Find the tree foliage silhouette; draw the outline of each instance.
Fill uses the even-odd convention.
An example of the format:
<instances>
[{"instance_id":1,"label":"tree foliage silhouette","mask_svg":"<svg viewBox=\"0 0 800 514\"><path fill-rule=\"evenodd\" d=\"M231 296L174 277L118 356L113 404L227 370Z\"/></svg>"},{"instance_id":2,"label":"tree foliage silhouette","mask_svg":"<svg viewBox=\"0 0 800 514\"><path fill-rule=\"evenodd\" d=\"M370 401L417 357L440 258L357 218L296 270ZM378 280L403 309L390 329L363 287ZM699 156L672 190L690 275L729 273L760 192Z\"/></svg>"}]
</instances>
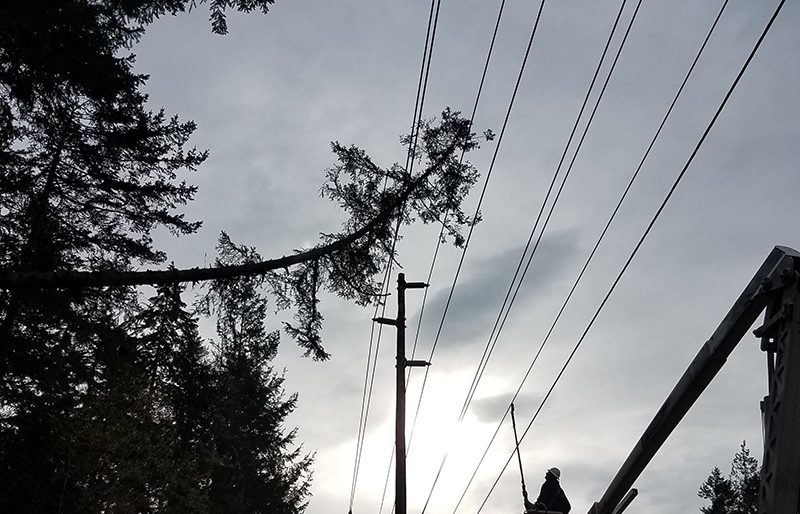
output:
<instances>
[{"instance_id":1,"label":"tree foliage silhouette","mask_svg":"<svg viewBox=\"0 0 800 514\"><path fill-rule=\"evenodd\" d=\"M284 434L281 429L287 415L296 407L297 394L284 398L283 379L269 364L278 352L279 331L266 332L264 321L267 313L267 297L260 292L263 277L243 277L234 279L212 282L201 302L200 312L217 317L217 337L214 353L213 403L211 429L214 457L211 473L210 499L212 512L300 513L304 508L309 485L309 469L313 456L301 456L300 449L291 447L296 435L294 429ZM219 264L261 260L255 249L233 244L224 232L218 242Z\"/></svg>"},{"instance_id":2,"label":"tree foliage silhouette","mask_svg":"<svg viewBox=\"0 0 800 514\"><path fill-rule=\"evenodd\" d=\"M701 511L705 514L755 514L758 509L758 499L760 480L760 472L757 459L751 456L745 442L742 442L739 450L735 455L732 463L730 475L726 478L718 468L714 467L710 475L699 489L698 496L703 499L710 501L710 505L701 507Z\"/></svg>"},{"instance_id":3,"label":"tree foliage silhouette","mask_svg":"<svg viewBox=\"0 0 800 514\"><path fill-rule=\"evenodd\" d=\"M220 257L215 268L140 270L165 263L167 256L152 243L155 229L186 237L197 230L201 221L187 220L181 210L197 190L186 179L208 156L188 143L196 124L149 108L142 89L148 77L133 72L133 48L151 21L196 7L191 0L29 1L0 2L0 512L23 512L301 512L307 501L311 458L294 445L295 431L283 432L282 422L296 404L296 396L284 396L282 377L269 366L280 337L263 326L267 297L292 317L283 327L312 359L327 359L320 335L319 293L324 290L363 305L374 301L380 289L375 279L401 223L444 222L455 243L460 244L459 228L471 222L460 206L478 173L456 156L478 145L468 120L449 110L419 125L419 134L404 142L419 141L417 173L398 165L380 167L361 148L333 143L337 163L329 169L321 192L349 215L340 232L322 235L317 245L263 261L253 249L234 244L224 233L219 242ZM196 316L183 302L180 281L212 280L200 311L216 317L218 340L210 355L199 335ZM227 11L267 11L273 0L200 0L209 7L212 32L227 33ZM156 284L156 295L145 302L135 285Z\"/></svg>"}]
</instances>

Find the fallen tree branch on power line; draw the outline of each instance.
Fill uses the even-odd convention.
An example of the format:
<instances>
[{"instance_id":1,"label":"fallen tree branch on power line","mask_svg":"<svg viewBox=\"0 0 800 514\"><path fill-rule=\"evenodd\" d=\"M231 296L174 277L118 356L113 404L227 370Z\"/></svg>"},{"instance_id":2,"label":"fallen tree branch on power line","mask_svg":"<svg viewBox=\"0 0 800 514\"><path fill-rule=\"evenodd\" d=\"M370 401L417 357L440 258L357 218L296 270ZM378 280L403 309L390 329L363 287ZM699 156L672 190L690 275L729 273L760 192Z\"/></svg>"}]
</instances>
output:
<instances>
[{"instance_id":1,"label":"fallen tree branch on power line","mask_svg":"<svg viewBox=\"0 0 800 514\"><path fill-rule=\"evenodd\" d=\"M445 164L457 145L453 143L441 156L422 173L407 185L389 206L361 228L331 243L319 246L287 256L258 262L238 265L200 268L136 271L81 271L63 270L47 272L10 271L0 272L0 289L48 289L148 285L207 281L257 275L315 260L342 250L351 244L368 235L383 223L391 220L400 207L406 202L418 186L422 183L436 170Z\"/></svg>"}]
</instances>

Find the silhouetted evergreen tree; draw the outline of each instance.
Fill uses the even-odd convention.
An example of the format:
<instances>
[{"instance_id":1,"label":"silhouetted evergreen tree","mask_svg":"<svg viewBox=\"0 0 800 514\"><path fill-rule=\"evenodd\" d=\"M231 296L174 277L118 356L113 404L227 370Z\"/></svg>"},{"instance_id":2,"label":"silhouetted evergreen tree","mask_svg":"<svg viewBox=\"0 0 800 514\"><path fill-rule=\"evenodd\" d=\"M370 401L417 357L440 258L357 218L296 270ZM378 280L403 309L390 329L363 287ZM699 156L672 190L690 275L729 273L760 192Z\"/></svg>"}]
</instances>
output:
<instances>
[{"instance_id":1,"label":"silhouetted evergreen tree","mask_svg":"<svg viewBox=\"0 0 800 514\"><path fill-rule=\"evenodd\" d=\"M62 508L68 505L71 512L126 512L149 513L157 512L162 502L163 490L176 465L170 458L174 454L175 436L171 421L158 387L154 386L141 346L143 342L122 327L115 327L105 334L94 348L95 372L80 405L73 414L69 433L70 457L64 480Z\"/></svg>"},{"instance_id":2,"label":"silhouetted evergreen tree","mask_svg":"<svg viewBox=\"0 0 800 514\"><path fill-rule=\"evenodd\" d=\"M180 296L184 288L174 284L159 287L157 293L150 301L148 307L137 319L137 332L141 334L142 353L150 380L160 399L159 416L169 425L168 430L171 434L171 444L164 456L173 464L165 477L159 501L159 512L205 512L208 508L208 485L213 457L211 435L213 391L213 372L209 355L199 335L196 317L190 312Z\"/></svg>"},{"instance_id":3,"label":"silhouetted evergreen tree","mask_svg":"<svg viewBox=\"0 0 800 514\"><path fill-rule=\"evenodd\" d=\"M211 473L210 494L211 512L298 513L304 511L310 480L311 455L302 456L299 448L292 448L296 432L283 430L284 419L296 407L297 395L284 397L283 379L269 364L278 351L279 331L266 332L267 299L259 291L263 279L259 277L245 277L236 279L212 282L202 305L204 312L217 316L217 338L215 342L214 365L212 438L214 446L214 461ZM224 232L218 243L218 264L223 265L261 260L254 249L233 244Z\"/></svg>"},{"instance_id":4,"label":"silhouetted evergreen tree","mask_svg":"<svg viewBox=\"0 0 800 514\"><path fill-rule=\"evenodd\" d=\"M702 498L711 502L710 506L701 507L701 511L705 514L731 514L735 501L735 493L730 479L726 478L717 467L714 467L710 475L700 488L698 495Z\"/></svg>"},{"instance_id":5,"label":"silhouetted evergreen tree","mask_svg":"<svg viewBox=\"0 0 800 514\"><path fill-rule=\"evenodd\" d=\"M760 468L757 459L751 456L745 442L743 441L738 452L734 456L730 477L733 487L736 492L736 497L733 512L736 514L755 514L758 509L758 501L760 482Z\"/></svg>"},{"instance_id":6,"label":"silhouetted evergreen tree","mask_svg":"<svg viewBox=\"0 0 800 514\"><path fill-rule=\"evenodd\" d=\"M138 91L146 77L132 73L132 58L120 55L137 37L117 5L85 1L49 2L36 0L3 2L0 6L0 267L11 272L125 269L137 263L162 263L164 254L153 247L150 234L157 226L185 235L198 227L174 210L193 196L194 187L175 180L177 171L196 169L206 154L184 147L195 126L147 109L145 95ZM139 375L136 337L124 331L122 321L138 309L135 294L127 289L109 288L104 290L0 291L0 458L0 511L58 512L72 505L79 511L92 512L108 501L134 503L118 489L139 466L152 466L148 455L126 452L125 443L158 431L144 414L151 404L150 391ZM129 489L138 502L151 491ZM118 468L123 456L131 465Z\"/></svg>"},{"instance_id":7,"label":"silhouetted evergreen tree","mask_svg":"<svg viewBox=\"0 0 800 514\"><path fill-rule=\"evenodd\" d=\"M744 441L733 459L730 476L726 478L716 466L698 491L698 496L711 502L709 506L701 507L701 511L705 514L753 514L757 513L760 478L760 472L757 459L751 456Z\"/></svg>"},{"instance_id":8,"label":"silhouetted evergreen tree","mask_svg":"<svg viewBox=\"0 0 800 514\"><path fill-rule=\"evenodd\" d=\"M323 289L361 304L373 302L380 286L373 279L391 246L397 221L444 221L458 244L457 227L469 222L460 205L477 175L472 165L458 161L458 152L477 147L469 122L450 110L420 127L419 172L413 175L400 166L378 167L361 149L333 144L338 162L329 172L323 193L350 215L340 233L323 235L321 244L295 255L291 264L253 265L254 252L220 240L220 264L246 263L226 276L248 273L250 278L221 280L211 286L219 338L214 356L208 356L197 332L197 322L181 300L181 287L163 283L148 303L130 285L153 281L92 282L90 287L74 282L44 290L26 287L28 277L71 278L83 272L101 278L164 262L166 257L150 239L154 230L164 229L178 236L196 232L200 222L185 219L181 209L196 192L181 176L196 169L207 156L187 144L196 125L148 108L142 87L148 77L134 73L132 49L147 25L159 16L179 13L196 4L187 0L12 0L0 3L0 278L6 281L0 291L0 512L225 512L234 506L248 512L275 511L300 512L306 500L310 459L293 446L295 431L283 432L281 423L296 404L296 396L283 397L282 378L269 365L278 345L278 334L264 331L265 294L272 296L278 309L290 309L295 318L284 327L312 358L323 360L328 356L320 337L319 291ZM273 0L210 0L211 30L226 33L226 10L266 10Z\"/></svg>"}]
</instances>

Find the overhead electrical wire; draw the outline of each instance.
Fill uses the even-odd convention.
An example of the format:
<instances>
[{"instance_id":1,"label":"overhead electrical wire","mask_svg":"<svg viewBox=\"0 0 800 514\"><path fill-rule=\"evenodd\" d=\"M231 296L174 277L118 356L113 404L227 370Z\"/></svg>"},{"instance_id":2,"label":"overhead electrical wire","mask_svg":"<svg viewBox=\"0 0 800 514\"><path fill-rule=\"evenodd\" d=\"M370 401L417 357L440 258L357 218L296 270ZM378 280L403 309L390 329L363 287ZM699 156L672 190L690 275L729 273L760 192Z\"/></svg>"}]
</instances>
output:
<instances>
[{"instance_id":1,"label":"overhead electrical wire","mask_svg":"<svg viewBox=\"0 0 800 514\"><path fill-rule=\"evenodd\" d=\"M429 21L429 32L430 46L426 53L427 57L427 63L423 58L424 76L424 80L419 97L418 117L415 110L415 123L412 127L413 139L406 164L406 171L409 175L412 173L415 160L418 141L422 121L423 109L432 59L434 44L438 23L441 4L441 0L436 0L435 13L433 20L432 29ZM379 514L382 512L388 487L390 473L395 454L395 446L392 445L387 474L381 498L379 510ZM399 217L395 231L395 243L399 234L401 217ZM427 298L427 287L423 296ZM394 512L395 505L393 503L391 511ZM416 340L413 348L416 349ZM408 376L405 383L408 384Z\"/></svg>"},{"instance_id":2,"label":"overhead electrical wire","mask_svg":"<svg viewBox=\"0 0 800 514\"><path fill-rule=\"evenodd\" d=\"M371 326L370 341L365 374L364 395L362 396L361 413L361 420L357 440L357 445L352 486L349 512L352 514L352 506L354 499L358 473L360 469L361 458L363 453L363 447L369 413L380 346L383 325L373 322ZM392 270L391 259L387 264L381 290L384 298L388 297L388 290L390 282L388 279ZM377 317L378 310L381 309L381 316L385 316L386 302L384 301L382 306L377 304L373 314L373 318ZM377 337L373 339L376 325L378 326ZM375 341L375 347L374 356L372 351L373 345L373 340Z\"/></svg>"},{"instance_id":3,"label":"overhead electrical wire","mask_svg":"<svg viewBox=\"0 0 800 514\"><path fill-rule=\"evenodd\" d=\"M425 69L425 78L422 90L422 95L419 105L419 115L416 120L416 126L413 134L413 144L412 149L409 153L409 159L406 164L406 171L409 175L413 170L422 118L422 111L430 68L431 58L433 50L433 44L437 27L441 0L436 1L436 14L434 20L431 36L431 44L430 51ZM392 465L395 455L395 445L392 445L386 478L381 498L379 510L379 514L382 512L388 487L389 479ZM398 219L395 234L395 242L399 234L400 219ZM405 387L407 387L410 377L410 368L406 375ZM427 296L428 289L426 287L424 292L423 301ZM417 339L415 339L412 357L416 349ZM431 266L428 282L429 283L433 268ZM390 512L394 512L394 503Z\"/></svg>"},{"instance_id":4,"label":"overhead electrical wire","mask_svg":"<svg viewBox=\"0 0 800 514\"><path fill-rule=\"evenodd\" d=\"M365 376L364 391L362 396L360 421L357 439L353 478L351 485L351 494L349 512L352 514L352 509L363 450L364 441L371 402L378 355L379 351L383 325L377 323L373 321L371 325L370 339ZM389 279L392 268L391 255L388 260L381 288L381 297L387 298L390 283ZM376 305L373 315L373 319L377 316L378 310L381 309L381 316L385 316L386 305L385 301ZM390 253L394 253L395 238ZM375 329L378 325L377 336L375 338ZM373 341L375 350L373 355Z\"/></svg>"},{"instance_id":5,"label":"overhead electrical wire","mask_svg":"<svg viewBox=\"0 0 800 514\"><path fill-rule=\"evenodd\" d=\"M544 200L535 221L504 299L477 370L461 410L459 421L464 418L481 379L507 319L543 234L567 180L602 99L626 42L641 5L641 0L637 4L618 49L593 108L566 172L543 225L538 238L521 275L520 270L527 254L540 220L572 142L600 72L604 63L626 5L626 1L622 0L620 6L603 50L575 121ZM503 421L501 421L466 485L453 511L455 513L461 504L496 436ZM508 416L509 408L503 415L503 420Z\"/></svg>"},{"instance_id":6,"label":"overhead electrical wire","mask_svg":"<svg viewBox=\"0 0 800 514\"><path fill-rule=\"evenodd\" d=\"M641 1L637 5L593 108L577 146L548 212L524 269L522 267L529 250L543 213L558 177L567 154L584 113L617 28L627 1L623 0L600 58L578 114L551 181L545 198L535 220L495 322L477 370L459 416L463 419L472 400L510 312L547 226L577 157L605 92L638 11Z\"/></svg>"},{"instance_id":7,"label":"overhead electrical wire","mask_svg":"<svg viewBox=\"0 0 800 514\"><path fill-rule=\"evenodd\" d=\"M469 121L468 133L471 130L480 100L487 73L505 4L505 0L501 0L499 9L490 44ZM425 288L421 304L411 355L411 359L414 359L418 343L429 288ZM437 239L426 282L430 284L437 259L441 241L446 225L446 220L450 213L446 213ZM394 445L392 451L378 514L381 514L386 495L391 471L391 467L394 456ZM410 451L420 407L419 401L414 415L407 448L407 453ZM459 161L461 165L465 156L465 150L462 149ZM409 382L411 369L409 369L406 381L406 388ZM426 368L425 377L422 390L424 391L424 384L427 378L428 369Z\"/></svg>"},{"instance_id":8,"label":"overhead electrical wire","mask_svg":"<svg viewBox=\"0 0 800 514\"><path fill-rule=\"evenodd\" d=\"M783 7L785 0L781 0L737 75L701 136L687 160L632 251L581 335L547 392L519 440L523 441L530 429L558 383L595 322L647 237L683 178L730 98ZM480 513L514 455L512 452L486 496L476 514Z\"/></svg>"},{"instance_id":9,"label":"overhead electrical wire","mask_svg":"<svg viewBox=\"0 0 800 514\"><path fill-rule=\"evenodd\" d=\"M554 175L547 193L540 209L533 228L527 242L513 277L499 314L482 356L466 397L457 421L459 422L463 421L471 401L489 358L498 338L495 337L494 344L491 344L492 336L499 335L498 329L499 321L506 306L510 309L509 299L513 286L516 281L528 250L532 241L536 229L541 218L542 213L545 207L559 173L562 164L568 151L589 99L606 56L620 19L627 1L623 0L613 25L612 29L605 46L584 99L562 155L561 160ZM446 452L441 461L425 504L427 506L433 493L444 466L447 456ZM541 6L531 37L532 41L541 13ZM616 63L616 58L609 72L610 77ZM601 97L602 99L602 90L597 100L598 104ZM604 91L608 81L607 77L603 90ZM586 129L587 131L592 119L590 119ZM512 304L517 292L511 299ZM563 181L559 192L563 189ZM519 283L516 289L519 290ZM499 329L502 329L502 325L500 325ZM508 311L505 312L507 317ZM556 205L554 201L553 207ZM633 18L635 18L635 12Z\"/></svg>"},{"instance_id":10,"label":"overhead electrical wire","mask_svg":"<svg viewBox=\"0 0 800 514\"><path fill-rule=\"evenodd\" d=\"M515 401L543 349L575 291L591 261L614 220L619 210L662 131L695 68L729 1L725 0L720 9L690 67L648 146L607 222L557 314L526 372L510 403ZM498 433L503 422L508 414L509 406L502 418L480 460L479 467ZM477 472L477 467L470 482Z\"/></svg>"},{"instance_id":11,"label":"overhead electrical wire","mask_svg":"<svg viewBox=\"0 0 800 514\"><path fill-rule=\"evenodd\" d=\"M505 0L501 0L499 9L491 40L487 54L472 110L469 120L469 132L471 130L481 97L500 24L504 10ZM445 223L443 223L436 241L435 248L428 275L426 282L431 284L431 280L445 228ZM428 289L426 288L423 296L421 308L415 333L414 345L412 351L412 360L414 357L421 328ZM414 430L419 411L423 387L420 394L420 400L417 405L409 438L409 445L413 438ZM466 152L462 149L459 164L462 163ZM429 370L426 366L426 377ZM432 358L433 351L428 359ZM485 190L486 184L483 185Z\"/></svg>"},{"instance_id":12,"label":"overhead electrical wire","mask_svg":"<svg viewBox=\"0 0 800 514\"><path fill-rule=\"evenodd\" d=\"M428 288L425 288L414 340L411 357L413 359L415 355L428 292ZM387 490L392 467L392 463L395 455L395 449L393 444L378 513L382 512ZM430 283L437 258L439 249L439 243L445 230L445 222L443 221L439 236L437 238L437 242L430 267L426 283ZM470 129L472 125L486 74L486 70L488 66L489 57L487 57L487 61L484 69L475 104L470 119ZM500 12L489 52L490 57L500 18L505 0L503 0L501 5ZM408 446L407 451L410 449L410 443L413 438L415 424L419 409L419 404L415 414ZM464 154L464 149L462 151L459 163L463 162ZM406 388L410 379L410 369L406 381ZM449 215L445 214L445 220ZM437 18L438 16L438 6L437 8Z\"/></svg>"},{"instance_id":13,"label":"overhead electrical wire","mask_svg":"<svg viewBox=\"0 0 800 514\"><path fill-rule=\"evenodd\" d=\"M593 258L613 222L644 164L668 119L711 36L729 0L725 0L720 9L696 56L691 65L668 109L660 123L644 154L610 216L587 259L578 275L546 335L514 396L514 400L518 395L523 384L527 379L538 357L553 331Z\"/></svg>"},{"instance_id":14,"label":"overhead electrical wire","mask_svg":"<svg viewBox=\"0 0 800 514\"><path fill-rule=\"evenodd\" d=\"M482 188L469 230L464 244L454 278L446 301L441 320L439 324L429 356L428 360L431 361L436 349L452 298L474 230L478 218L480 214L480 208L493 172L499 150L502 142L518 91L531 49L533 41L544 4L546 0L542 0L537 15L534 26L513 91L501 129L499 133L493 154Z\"/></svg>"},{"instance_id":15,"label":"overhead electrical wire","mask_svg":"<svg viewBox=\"0 0 800 514\"><path fill-rule=\"evenodd\" d=\"M470 386L457 421L462 422L470 404L498 338L520 286L534 253L531 254L524 272L517 284L517 288L509 303L509 298L531 243L543 211L546 205L578 126L593 89L624 8L627 1L623 0L589 87L586 94L556 170L525 246L492 330ZM441 462L425 504L427 506L440 476L446 460L446 453ZM616 58L608 77L595 105L595 111L616 63ZM557 202L569 172L568 170L552 206L550 213ZM591 117L586 127L586 132L591 124ZM534 248L533 253L538 246L538 239L537 244ZM502 316L503 322L498 325ZM580 148L580 143L576 153L576 155ZM505 309L505 316L501 315Z\"/></svg>"},{"instance_id":16,"label":"overhead electrical wire","mask_svg":"<svg viewBox=\"0 0 800 514\"><path fill-rule=\"evenodd\" d=\"M372 359L373 337L375 333L375 318L382 305L381 317L385 314L386 302L382 301L376 305L371 326L370 339L365 376L365 383L360 415L353 475L348 512L352 514L355 493L362 455L376 368L378 353L383 325L379 325L374 355ZM441 0L431 0L431 6L427 26L422 62L420 69L413 116L411 128L412 142L409 146L405 168L410 173L413 168L419 129L419 123L422 116L422 111L433 49L433 45ZM383 299L387 297L393 263L393 257L399 233L401 215L397 223L391 248L388 255L385 275L382 282L381 292ZM367 376L371 377L367 387ZM370 374L370 362L372 362L372 368Z\"/></svg>"},{"instance_id":17,"label":"overhead electrical wire","mask_svg":"<svg viewBox=\"0 0 800 514\"><path fill-rule=\"evenodd\" d=\"M481 192L473 219L468 232L454 279L446 303L428 361L432 360L452 297L473 232L476 221L479 215L480 209L496 160L499 148L503 138L527 61L544 4L544 0L542 0L519 74L516 81L515 85L493 155ZM428 377L428 370L426 369L414 420L415 425ZM488 58L481 82L482 87L488 65ZM470 124L474 116L474 111ZM494 44L494 35L492 45Z\"/></svg>"},{"instance_id":18,"label":"overhead electrical wire","mask_svg":"<svg viewBox=\"0 0 800 514\"><path fill-rule=\"evenodd\" d=\"M480 210L494 167L498 153L513 107L522 77L531 49L534 37L545 1L542 0L537 15L534 26L513 91L497 141L491 162L486 175L471 224L462 250L459 262L445 305L442 316L429 356L428 361L432 360L437 345L440 338L444 323L463 264ZM421 388L420 399L416 410L419 411L420 406L427 380L428 372L427 368Z\"/></svg>"},{"instance_id":19,"label":"overhead electrical wire","mask_svg":"<svg viewBox=\"0 0 800 514\"><path fill-rule=\"evenodd\" d=\"M541 15L545 0L542 0L537 15L510 101L487 174L481 192L472 222L467 235L453 282L446 303L442 317L428 360L432 360L452 297L474 229L498 153L513 106L531 49L532 44ZM502 0L488 53L470 120L470 129L474 120L488 68L503 10L506 0ZM419 401L416 408L411 434L413 434L427 380L429 369L426 369L421 388ZM438 251L438 242L444 229L444 225L437 241L437 249L434 253L433 261L430 268L429 277L432 273ZM421 323L420 318L415 339L415 349ZM461 162L465 156L462 150Z\"/></svg>"},{"instance_id":20,"label":"overhead electrical wire","mask_svg":"<svg viewBox=\"0 0 800 514\"><path fill-rule=\"evenodd\" d=\"M405 168L406 173L412 173L415 160L425 97L429 75L434 43L440 8L441 0L432 0L427 29L416 99L411 129L411 138L412 142L409 146ZM392 246L387 261L387 270L384 279L386 293L388 296L388 285L394 263L393 259L395 248L399 234L401 216L396 223ZM382 510L388 484L388 474L381 500L379 512ZM377 350L373 362L371 382L374 381L377 359ZM371 399L372 383L370 387L370 396L367 402L367 413ZM385 315L386 304L384 301L381 316ZM394 447L390 459L390 468L394 455ZM379 345L381 332L379 331L378 340ZM406 208L402 205L401 209Z\"/></svg>"}]
</instances>

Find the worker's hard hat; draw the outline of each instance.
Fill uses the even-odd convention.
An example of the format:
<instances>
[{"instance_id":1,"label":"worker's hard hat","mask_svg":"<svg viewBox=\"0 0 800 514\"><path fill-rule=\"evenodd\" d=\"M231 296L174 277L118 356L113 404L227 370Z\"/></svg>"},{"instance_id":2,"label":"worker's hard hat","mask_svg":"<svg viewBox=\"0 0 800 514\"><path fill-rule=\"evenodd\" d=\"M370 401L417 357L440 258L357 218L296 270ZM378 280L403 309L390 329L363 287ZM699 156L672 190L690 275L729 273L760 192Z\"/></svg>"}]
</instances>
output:
<instances>
[{"instance_id":1,"label":"worker's hard hat","mask_svg":"<svg viewBox=\"0 0 800 514\"><path fill-rule=\"evenodd\" d=\"M560 479L560 471L558 468L554 467L553 467L549 469L548 468L547 473L552 474L555 478Z\"/></svg>"}]
</instances>

